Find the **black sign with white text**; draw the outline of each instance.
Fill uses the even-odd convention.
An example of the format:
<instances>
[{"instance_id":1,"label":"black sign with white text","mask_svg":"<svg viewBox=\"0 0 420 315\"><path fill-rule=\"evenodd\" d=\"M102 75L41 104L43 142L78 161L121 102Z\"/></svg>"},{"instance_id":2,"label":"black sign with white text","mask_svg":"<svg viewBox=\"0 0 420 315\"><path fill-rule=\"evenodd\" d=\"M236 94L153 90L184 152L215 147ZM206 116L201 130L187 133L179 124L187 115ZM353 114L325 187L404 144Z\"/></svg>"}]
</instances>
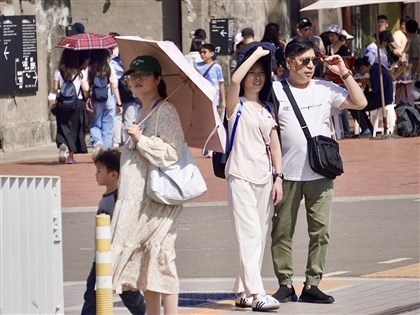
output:
<instances>
[{"instance_id":1,"label":"black sign with white text","mask_svg":"<svg viewBox=\"0 0 420 315\"><path fill-rule=\"evenodd\" d=\"M0 16L0 23L0 95L11 94L24 94L33 93L38 90L37 57L36 24L35 15L28 16Z\"/></svg>"},{"instance_id":2,"label":"black sign with white text","mask_svg":"<svg viewBox=\"0 0 420 315\"><path fill-rule=\"evenodd\" d=\"M228 18L230 19L211 19L210 24L210 42L216 46L216 50L219 55L226 55L230 54L230 48L234 41L234 19Z\"/></svg>"}]
</instances>

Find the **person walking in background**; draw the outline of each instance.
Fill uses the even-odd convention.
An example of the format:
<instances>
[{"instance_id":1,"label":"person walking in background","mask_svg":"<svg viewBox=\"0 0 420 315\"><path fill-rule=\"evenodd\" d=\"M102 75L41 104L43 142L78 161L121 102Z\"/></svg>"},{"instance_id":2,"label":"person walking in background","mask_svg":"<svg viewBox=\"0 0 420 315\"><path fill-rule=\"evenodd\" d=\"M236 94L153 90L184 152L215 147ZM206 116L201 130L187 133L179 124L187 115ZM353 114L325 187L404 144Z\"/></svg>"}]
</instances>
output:
<instances>
[{"instance_id":1,"label":"person walking in background","mask_svg":"<svg viewBox=\"0 0 420 315\"><path fill-rule=\"evenodd\" d=\"M121 59L119 55L119 50L118 46L116 46L110 49L111 57L109 64L114 71L117 82L121 102L121 106L117 106L116 115L115 113L113 124L113 147L119 147L123 142L122 129L123 121L124 103L122 98L120 84L120 80L124 74L124 70L123 65ZM109 35L115 37L121 35L115 32L110 32ZM117 105L119 103L115 100Z\"/></svg>"},{"instance_id":2,"label":"person walking in background","mask_svg":"<svg viewBox=\"0 0 420 315\"><path fill-rule=\"evenodd\" d=\"M381 108L382 104L381 99L380 85L379 64L377 63L370 65L369 59L366 57L356 59L355 65L355 69L362 77L369 73L369 82L364 91L368 104L363 110L351 110L352 117L357 121L360 126L362 131L359 135L359 137L372 136L373 130L372 124L366 112ZM384 91L384 97L385 105L393 104L394 96L393 80L388 70L382 65L382 80Z\"/></svg>"},{"instance_id":3,"label":"person walking in background","mask_svg":"<svg viewBox=\"0 0 420 315\"><path fill-rule=\"evenodd\" d=\"M394 41L391 31L381 31L378 36L379 40L379 43L373 42L366 47L364 54L364 56L368 57L370 64L372 65L379 62L377 46L379 45L379 51L381 63L386 69L388 69L390 64L389 64L387 55L386 51L386 47L392 42Z\"/></svg>"},{"instance_id":4,"label":"person walking in background","mask_svg":"<svg viewBox=\"0 0 420 315\"><path fill-rule=\"evenodd\" d=\"M409 39L408 60L409 64L411 64L412 68L411 72L413 75L413 81L419 81L420 79L420 37L417 32L418 26L418 22L414 20L408 20L406 24L407 35Z\"/></svg>"},{"instance_id":5,"label":"person walking in background","mask_svg":"<svg viewBox=\"0 0 420 315\"><path fill-rule=\"evenodd\" d=\"M97 215L106 214L112 218L114 208L118 193L118 183L120 164L120 152L117 150L109 150L98 153L94 161L96 169L96 181L99 186L105 186L105 191L98 205ZM81 315L96 315L96 294L95 290L96 278L96 261L94 261L86 282L86 290L84 294L84 303L82 308ZM125 291L120 294L121 299L131 314L144 315L146 310L143 297L139 291L135 290L136 291Z\"/></svg>"},{"instance_id":6,"label":"person walking in background","mask_svg":"<svg viewBox=\"0 0 420 315\"><path fill-rule=\"evenodd\" d=\"M313 34L312 23L308 18L301 18L298 22L296 32L297 30L298 37L302 37L310 40L313 41L316 46L316 51L321 53L321 55L325 55L326 54L326 50L322 40L321 37ZM324 65L320 64L315 68L315 72L314 76L316 77L320 77L324 71L323 66ZM293 37L292 40L296 38L297 37Z\"/></svg>"},{"instance_id":7,"label":"person walking in background","mask_svg":"<svg viewBox=\"0 0 420 315\"><path fill-rule=\"evenodd\" d=\"M195 30L193 36L189 52L185 56L191 65L195 67L196 63L204 61L201 57L200 52L201 47L205 42L207 37L206 33L204 29L199 28Z\"/></svg>"},{"instance_id":8,"label":"person walking in background","mask_svg":"<svg viewBox=\"0 0 420 315\"><path fill-rule=\"evenodd\" d=\"M409 47L406 26L406 22L407 22L412 19L408 16L405 16L400 18L400 29L399 29L392 34L394 39L397 46L396 51L397 49L397 55L401 55L400 61L403 62L408 62L407 57L407 51Z\"/></svg>"},{"instance_id":9,"label":"person walking in background","mask_svg":"<svg viewBox=\"0 0 420 315\"><path fill-rule=\"evenodd\" d=\"M273 210L273 206L279 203L282 199L281 174L282 169L280 145L275 120L271 114L271 110L266 102L271 88L271 60L270 51L258 46L248 52L233 75L228 95L227 110L227 116L230 135L238 113L240 113L232 149L226 165L226 170L228 186L228 199L234 236L235 252L238 272L234 288L236 295L235 306L240 307L251 307L255 311L267 311L279 308L279 302L266 294L261 276L261 270L269 223Z\"/></svg>"},{"instance_id":10,"label":"person walking in background","mask_svg":"<svg viewBox=\"0 0 420 315\"><path fill-rule=\"evenodd\" d=\"M243 29L242 28L241 32L237 33L235 37L234 46L234 50L231 57L231 61L230 66L232 74L233 73L242 58L243 58L244 52L243 48L247 45L256 41L254 37L254 30L251 28L247 27Z\"/></svg>"},{"instance_id":11,"label":"person walking in background","mask_svg":"<svg viewBox=\"0 0 420 315\"><path fill-rule=\"evenodd\" d=\"M167 101L166 86L162 78L162 69L157 59L151 56L139 56L133 60L125 74L127 78L127 83L134 96L142 100L138 121L145 119L140 128L137 124L132 124L126 128L132 145L125 145L122 150L118 200L115 207L114 215L111 225L111 244L113 263L113 287L118 294L128 290L143 290L148 315L161 315L161 301L163 304L164 314L177 314L179 283L175 262L175 242L177 235L177 227L183 207L182 205L169 205L157 203L146 194L148 168L151 164L160 167L166 167L173 164L178 160L185 140L179 116L174 106Z\"/></svg>"},{"instance_id":12,"label":"person walking in background","mask_svg":"<svg viewBox=\"0 0 420 315\"><path fill-rule=\"evenodd\" d=\"M93 153L93 158L102 150L106 150L112 147L113 137L113 123L116 112L116 106L121 107L121 102L118 89L118 83L114 69L109 65L110 57L110 51L107 49L99 49L91 52L88 70L88 75L86 80L82 81L82 85L85 96L93 105L94 111L91 121L90 132L90 141L94 148Z\"/></svg>"},{"instance_id":13,"label":"person walking in background","mask_svg":"<svg viewBox=\"0 0 420 315\"><path fill-rule=\"evenodd\" d=\"M327 55L338 55L342 57L351 57L351 53L346 44L345 45L346 37L341 34L342 30L339 26L335 24L331 24L327 30L328 37L330 44L327 49ZM348 118L348 113L346 109L340 114L340 118L342 122L344 135L346 138L350 137L350 128Z\"/></svg>"},{"instance_id":14,"label":"person walking in background","mask_svg":"<svg viewBox=\"0 0 420 315\"><path fill-rule=\"evenodd\" d=\"M222 67L215 61L213 59L215 52L215 45L208 43L201 45L200 54L203 60L204 61L196 63L196 68L201 75L209 81L216 90L216 95L213 104L217 107L219 114L223 120L224 113L226 106L226 98L224 80L222 69ZM212 155L212 151L204 150L203 155L210 158Z\"/></svg>"},{"instance_id":15,"label":"person walking in background","mask_svg":"<svg viewBox=\"0 0 420 315\"><path fill-rule=\"evenodd\" d=\"M196 67L196 63L201 62L204 60L201 58L200 51L202 44L203 44L201 39L193 38L192 41L189 53L186 54L185 57L188 61L193 67Z\"/></svg>"},{"instance_id":16,"label":"person walking in background","mask_svg":"<svg viewBox=\"0 0 420 315\"><path fill-rule=\"evenodd\" d=\"M273 88L279 103L278 122L280 127L281 145L283 156L283 200L275 207L272 223L272 242L271 247L274 270L278 280L279 288L273 296L280 302L297 301L297 296L292 284L293 271L292 256L292 242L295 229L300 202L304 197L308 226L309 242L307 264L305 275L305 281L299 301L314 303L333 303L335 298L322 292L318 287L323 275L326 262L329 239L329 230L331 218L331 209L333 194L333 180L326 178L312 170L309 164L307 140L292 107L291 103L284 91L282 82L273 82ZM320 60L316 55L317 48L313 41L303 38L296 38L287 44L285 49L286 65L289 70L289 77L284 83L288 84L312 136L321 135L330 136L330 117L332 108L343 109L363 109L367 104L366 98L341 57L337 55L325 57L324 62L330 71L340 76L344 83L346 90L329 81L312 79L316 66Z\"/></svg>"},{"instance_id":17,"label":"person walking in background","mask_svg":"<svg viewBox=\"0 0 420 315\"><path fill-rule=\"evenodd\" d=\"M391 35L390 39L392 39L386 47L384 47L387 58L387 64L390 65L399 60L402 56L402 51L405 47L399 47L397 43L392 36L392 32ZM381 14L377 16L377 20L378 32L380 33L384 31L388 31L389 24L388 22L388 18L385 14ZM372 42L376 42L376 36L375 34L375 38ZM389 65L385 67L389 68Z\"/></svg>"},{"instance_id":18,"label":"person walking in background","mask_svg":"<svg viewBox=\"0 0 420 315\"><path fill-rule=\"evenodd\" d=\"M73 82L75 89L75 97L77 97L77 103L74 110L62 110L55 101L50 108L51 112L55 115L57 123L56 142L59 153L58 159L60 163L75 164L74 154L79 153L88 153L85 138L85 119L83 95L81 83L87 76L87 71L79 68L79 53L76 51L64 49L61 56L58 68L54 73L53 89L52 93L57 95L65 82Z\"/></svg>"},{"instance_id":19,"label":"person walking in background","mask_svg":"<svg viewBox=\"0 0 420 315\"><path fill-rule=\"evenodd\" d=\"M264 34L262 40L261 38L261 42L267 42L272 44L275 48L275 56L277 72L284 71L285 67L284 50L285 43L280 40L280 29L278 24L276 23L268 23L265 28ZM281 77L283 76L279 76L279 78Z\"/></svg>"}]
</instances>

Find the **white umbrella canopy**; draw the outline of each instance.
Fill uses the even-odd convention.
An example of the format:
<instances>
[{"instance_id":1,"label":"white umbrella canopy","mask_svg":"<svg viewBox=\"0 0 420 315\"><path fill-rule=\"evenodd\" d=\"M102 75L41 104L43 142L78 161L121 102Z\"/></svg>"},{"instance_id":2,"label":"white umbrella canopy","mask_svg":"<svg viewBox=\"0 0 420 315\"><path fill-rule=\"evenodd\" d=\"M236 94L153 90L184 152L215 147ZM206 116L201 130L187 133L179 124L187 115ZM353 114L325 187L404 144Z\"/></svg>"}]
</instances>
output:
<instances>
[{"instance_id":1,"label":"white umbrella canopy","mask_svg":"<svg viewBox=\"0 0 420 315\"><path fill-rule=\"evenodd\" d=\"M304 8L300 9L300 11L305 11L325 9L333 9L352 6L356 6L376 4L390 3L401 2L408 3L412 2L416 2L419 0L345 0L347 1L339 0L318 0L318 1Z\"/></svg>"},{"instance_id":2,"label":"white umbrella canopy","mask_svg":"<svg viewBox=\"0 0 420 315\"><path fill-rule=\"evenodd\" d=\"M216 108L213 104L216 91L209 81L204 78L186 59L182 53L174 43L169 41L161 41L149 40L134 36L118 36L116 38L124 68L127 69L132 60L141 55L150 55L156 58L160 62L162 69L162 76L166 84L169 101L174 104L179 114L186 140L189 146L200 148L205 148L219 152L224 152L226 140L226 133L219 115Z\"/></svg>"}]
</instances>

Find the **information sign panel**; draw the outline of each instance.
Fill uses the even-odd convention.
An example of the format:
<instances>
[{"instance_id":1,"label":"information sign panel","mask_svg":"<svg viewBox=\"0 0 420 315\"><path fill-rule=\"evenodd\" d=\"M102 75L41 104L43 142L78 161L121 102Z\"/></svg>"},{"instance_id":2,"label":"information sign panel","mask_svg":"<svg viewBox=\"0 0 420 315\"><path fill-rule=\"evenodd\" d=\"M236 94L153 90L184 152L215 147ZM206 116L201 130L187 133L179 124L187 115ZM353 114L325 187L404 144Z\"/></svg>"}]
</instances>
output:
<instances>
[{"instance_id":1,"label":"information sign panel","mask_svg":"<svg viewBox=\"0 0 420 315\"><path fill-rule=\"evenodd\" d=\"M234 19L228 18L224 19L211 19L210 24L210 42L216 46L216 50L219 55L226 55L231 54L231 48L234 41Z\"/></svg>"},{"instance_id":2,"label":"information sign panel","mask_svg":"<svg viewBox=\"0 0 420 315\"><path fill-rule=\"evenodd\" d=\"M0 23L0 94L24 94L33 93L38 90L37 57L36 26L36 20L34 15L29 16L0 16Z\"/></svg>"}]
</instances>

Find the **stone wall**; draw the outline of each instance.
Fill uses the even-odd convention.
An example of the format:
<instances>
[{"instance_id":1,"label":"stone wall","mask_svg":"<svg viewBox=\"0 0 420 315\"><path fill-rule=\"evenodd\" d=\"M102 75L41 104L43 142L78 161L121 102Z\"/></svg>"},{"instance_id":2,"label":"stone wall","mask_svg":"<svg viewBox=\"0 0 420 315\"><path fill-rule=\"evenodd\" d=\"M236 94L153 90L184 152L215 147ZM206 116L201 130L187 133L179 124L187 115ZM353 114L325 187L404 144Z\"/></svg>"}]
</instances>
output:
<instances>
[{"instance_id":1,"label":"stone wall","mask_svg":"<svg viewBox=\"0 0 420 315\"><path fill-rule=\"evenodd\" d=\"M0 95L0 134L1 146L4 151L12 151L26 147L35 146L51 143L51 139L55 132L55 128L48 110L47 96L50 89L51 75L50 69L54 56L54 44L56 40L58 30L64 30L70 10L64 6L62 1L49 1L32 0L28 1L6 1L0 2L0 14L5 16L22 15L36 15L36 20L38 83L38 90L35 94L21 95Z\"/></svg>"}]
</instances>

